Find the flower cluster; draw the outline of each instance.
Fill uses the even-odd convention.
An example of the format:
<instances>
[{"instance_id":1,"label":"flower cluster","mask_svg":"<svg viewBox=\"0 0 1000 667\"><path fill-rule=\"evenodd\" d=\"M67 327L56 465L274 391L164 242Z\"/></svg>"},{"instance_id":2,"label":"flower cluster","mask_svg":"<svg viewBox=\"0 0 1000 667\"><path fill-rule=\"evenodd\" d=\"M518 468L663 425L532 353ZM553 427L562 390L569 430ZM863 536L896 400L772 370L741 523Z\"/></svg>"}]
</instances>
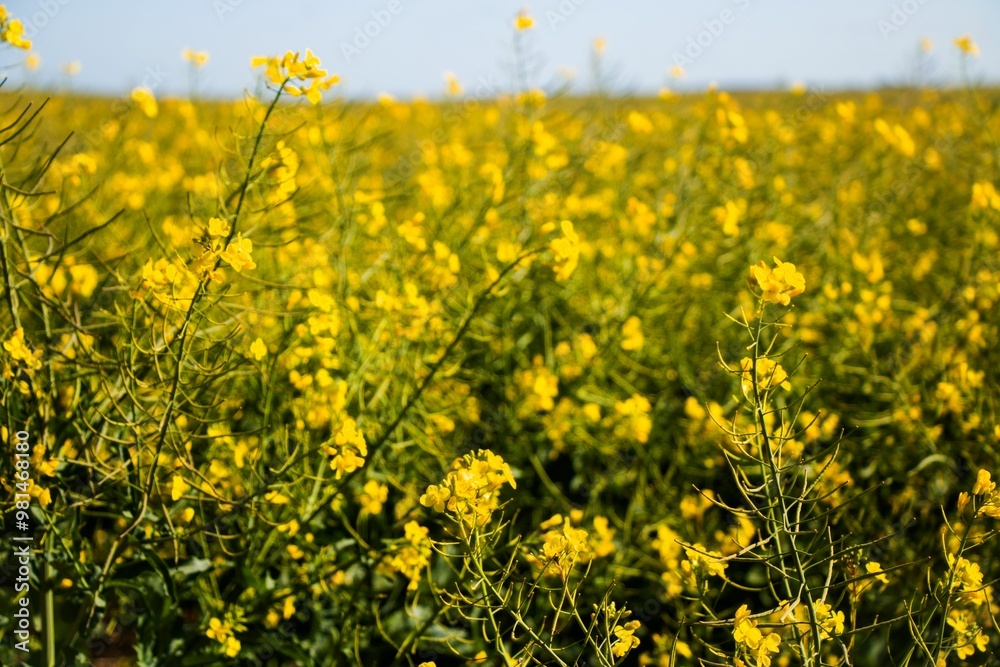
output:
<instances>
[{"instance_id":1,"label":"flower cluster","mask_svg":"<svg viewBox=\"0 0 1000 667\"><path fill-rule=\"evenodd\" d=\"M747 605L743 604L737 611L735 616L733 636L737 644L738 656L735 663L738 667L745 667L747 658L752 660L751 664L757 667L770 667L772 656L780 651L781 638L778 633L770 633L765 636L757 626L757 621L750 618L751 614Z\"/></svg>"},{"instance_id":2,"label":"flower cluster","mask_svg":"<svg viewBox=\"0 0 1000 667\"><path fill-rule=\"evenodd\" d=\"M803 293L805 289L805 281L803 276L792 263L783 262L776 257L774 259L775 264L774 268L768 267L763 261L750 267L750 286L761 290L761 297L764 302L788 306L791 298Z\"/></svg>"},{"instance_id":3,"label":"flower cluster","mask_svg":"<svg viewBox=\"0 0 1000 667\"><path fill-rule=\"evenodd\" d=\"M779 387L786 390L791 390L791 384L788 379L788 374L779 362L767 357L759 357L756 362L756 375L754 371L754 361L750 358L742 358L741 363L741 387L744 395L751 395L755 382L760 391L767 391Z\"/></svg>"},{"instance_id":4,"label":"flower cluster","mask_svg":"<svg viewBox=\"0 0 1000 667\"><path fill-rule=\"evenodd\" d=\"M142 270L141 290L133 293L134 298L141 298L145 295L151 295L155 301L174 309L182 309L188 307L197 290L198 284L197 278L188 267L178 260L171 261L165 258L154 260L150 258L145 263Z\"/></svg>"},{"instance_id":5,"label":"flower cluster","mask_svg":"<svg viewBox=\"0 0 1000 667\"><path fill-rule=\"evenodd\" d=\"M612 633L615 639L611 646L612 654L617 658L622 658L628 654L631 650L638 647L640 643L639 638L635 637L634 633L640 628L641 624L639 620L627 621L624 625L616 625Z\"/></svg>"},{"instance_id":6,"label":"flower cluster","mask_svg":"<svg viewBox=\"0 0 1000 667\"><path fill-rule=\"evenodd\" d=\"M321 68L321 62L308 48L303 59L298 52L287 51L284 56L262 56L254 57L251 62L252 68L265 67L264 75L271 84L283 87L292 96L304 96L313 104L319 104L322 98L322 93L338 83L341 79L336 75L328 75L327 71ZM293 85L292 81L298 81L309 85Z\"/></svg>"},{"instance_id":7,"label":"flower cluster","mask_svg":"<svg viewBox=\"0 0 1000 667\"><path fill-rule=\"evenodd\" d=\"M557 280L562 281L568 280L578 266L580 251L580 238L571 221L563 220L560 224L562 236L551 241L550 246L554 259L553 268Z\"/></svg>"},{"instance_id":8,"label":"flower cluster","mask_svg":"<svg viewBox=\"0 0 1000 667\"><path fill-rule=\"evenodd\" d=\"M326 448L329 455L333 456L329 465L336 473L336 478L340 479L346 474L352 473L364 466L365 458L368 454L367 444L362 433L353 418L345 416L333 438L333 445Z\"/></svg>"},{"instance_id":9,"label":"flower cluster","mask_svg":"<svg viewBox=\"0 0 1000 667\"><path fill-rule=\"evenodd\" d=\"M237 656L241 649L241 642L233 636L233 628L229 623L222 621L216 617L212 617L209 622L209 627L206 631L206 636L220 643L226 656L232 658Z\"/></svg>"},{"instance_id":10,"label":"flower cluster","mask_svg":"<svg viewBox=\"0 0 1000 667\"><path fill-rule=\"evenodd\" d=\"M709 577L716 577L725 578L726 562L722 560L722 555L716 551L706 549L703 545L697 543L688 547L683 547L686 558L680 562L681 573L687 584L692 588L696 589L707 581Z\"/></svg>"},{"instance_id":11,"label":"flower cluster","mask_svg":"<svg viewBox=\"0 0 1000 667\"><path fill-rule=\"evenodd\" d=\"M824 602L816 602L813 606L817 623L819 625L820 635L823 639L828 639L833 636L843 634L845 618L843 611L833 611L832 606Z\"/></svg>"},{"instance_id":12,"label":"flower cluster","mask_svg":"<svg viewBox=\"0 0 1000 667\"><path fill-rule=\"evenodd\" d=\"M416 521L408 521L404 527L405 537L394 542L389 546L389 552L380 563L380 571L390 576L400 573L409 580L408 590L417 590L423 573L428 567L432 551L431 541L428 537L428 528L420 526Z\"/></svg>"},{"instance_id":13,"label":"flower cluster","mask_svg":"<svg viewBox=\"0 0 1000 667\"><path fill-rule=\"evenodd\" d=\"M18 327L13 333L10 339L3 343L3 348L8 354L11 360L23 366L29 374L40 369L42 353L40 350L36 351L32 351L25 341L25 336L23 327ZM13 375L9 368L5 366L5 377L12 377Z\"/></svg>"},{"instance_id":14,"label":"flower cluster","mask_svg":"<svg viewBox=\"0 0 1000 667\"><path fill-rule=\"evenodd\" d=\"M158 104L151 90L147 87L135 87L130 96L131 100L139 109L144 115L150 118L155 118L158 114Z\"/></svg>"},{"instance_id":15,"label":"flower cluster","mask_svg":"<svg viewBox=\"0 0 1000 667\"><path fill-rule=\"evenodd\" d=\"M482 527L489 523L493 513L500 506L499 490L505 483L516 489L516 484L509 466L501 457L488 450L479 450L475 453L466 455L455 460L441 485L429 485L420 499L421 504L438 512L448 512L467 528Z\"/></svg>"},{"instance_id":16,"label":"flower cluster","mask_svg":"<svg viewBox=\"0 0 1000 667\"><path fill-rule=\"evenodd\" d=\"M960 493L958 502L959 510L963 511L965 507L973 497L978 497L979 501L976 508L976 516L984 515L996 519L1000 519L1000 494L997 490L996 482L992 481L991 474L982 468L978 473L977 478L972 490L971 495L967 492Z\"/></svg>"},{"instance_id":17,"label":"flower cluster","mask_svg":"<svg viewBox=\"0 0 1000 667\"><path fill-rule=\"evenodd\" d=\"M0 41L6 42L17 48L28 50L32 47L32 42L24 37L24 25L20 19L12 19L7 12L5 5L0 5Z\"/></svg>"}]
</instances>

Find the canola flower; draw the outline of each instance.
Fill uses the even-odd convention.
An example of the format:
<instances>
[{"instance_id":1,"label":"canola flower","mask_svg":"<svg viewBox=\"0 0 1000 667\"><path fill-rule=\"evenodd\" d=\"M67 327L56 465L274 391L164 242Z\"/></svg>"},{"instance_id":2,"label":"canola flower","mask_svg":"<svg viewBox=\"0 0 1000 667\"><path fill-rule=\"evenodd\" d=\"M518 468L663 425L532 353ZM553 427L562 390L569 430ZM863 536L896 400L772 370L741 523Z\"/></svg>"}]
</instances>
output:
<instances>
[{"instance_id":1,"label":"canola flower","mask_svg":"<svg viewBox=\"0 0 1000 667\"><path fill-rule=\"evenodd\" d=\"M138 87L133 90L130 96L131 100L140 110L143 114L149 118L155 118L158 113L158 105L152 92L149 88L143 87Z\"/></svg>"},{"instance_id":2,"label":"canola flower","mask_svg":"<svg viewBox=\"0 0 1000 667\"><path fill-rule=\"evenodd\" d=\"M0 5L0 40L9 44L14 47L26 50L30 50L32 46L31 40L24 37L24 23L19 19L11 18L6 8L6 5Z\"/></svg>"},{"instance_id":3,"label":"canola flower","mask_svg":"<svg viewBox=\"0 0 1000 667\"><path fill-rule=\"evenodd\" d=\"M242 233L238 233L236 239L228 243L226 249L219 253L219 257L233 268L235 271L240 272L247 270L255 269L257 265L253 260L252 255L253 245L251 240L242 237Z\"/></svg>"},{"instance_id":4,"label":"canola flower","mask_svg":"<svg viewBox=\"0 0 1000 667\"><path fill-rule=\"evenodd\" d=\"M751 613L745 603L736 611L734 622L733 637L737 644L738 656L735 661L738 666L746 664L745 660L749 660L751 665L758 667L769 667L772 661L772 657L779 652L781 643L781 635L773 631L765 635L757 626L757 620L751 618Z\"/></svg>"},{"instance_id":5,"label":"canola flower","mask_svg":"<svg viewBox=\"0 0 1000 667\"><path fill-rule=\"evenodd\" d=\"M526 11L522 10L515 19L514 26L516 31L521 32L532 29L535 25L535 21L533 17L529 15Z\"/></svg>"},{"instance_id":6,"label":"canola flower","mask_svg":"<svg viewBox=\"0 0 1000 667\"><path fill-rule=\"evenodd\" d=\"M1000 491L998 491L996 482L992 481L991 475L985 468L978 471L976 481L970 493L964 492L959 493L958 507L961 513L972 499L976 499L976 516L985 516L995 519L1000 519Z\"/></svg>"},{"instance_id":7,"label":"canola flower","mask_svg":"<svg viewBox=\"0 0 1000 667\"><path fill-rule=\"evenodd\" d=\"M753 393L754 384L762 391L767 391L777 388L781 388L787 391L791 389L791 385L788 374L779 362L767 357L761 357L756 360L756 370L753 358L743 358L740 365L741 375L741 388L745 396Z\"/></svg>"},{"instance_id":8,"label":"canola flower","mask_svg":"<svg viewBox=\"0 0 1000 667\"><path fill-rule=\"evenodd\" d=\"M326 450L331 457L329 465L336 473L336 478L340 479L345 475L353 473L364 466L368 452L367 444L363 434L352 417L345 417L334 435L333 444L327 446Z\"/></svg>"},{"instance_id":9,"label":"canola flower","mask_svg":"<svg viewBox=\"0 0 1000 667\"><path fill-rule=\"evenodd\" d=\"M30 373L39 370L42 366L42 351L33 351L26 342L23 326L15 329L11 337L7 340L3 342L3 348L8 354L10 359L24 366L25 370Z\"/></svg>"},{"instance_id":10,"label":"canola flower","mask_svg":"<svg viewBox=\"0 0 1000 667\"><path fill-rule=\"evenodd\" d=\"M304 96L314 105L322 101L322 93L340 82L340 77L335 74L331 75L323 68L319 59L308 48L302 57L299 52L288 51L282 56L256 56L251 61L251 66L255 68L264 67L264 76L269 83L286 91L293 96Z\"/></svg>"},{"instance_id":11,"label":"canola flower","mask_svg":"<svg viewBox=\"0 0 1000 667\"><path fill-rule=\"evenodd\" d=\"M750 283L752 287L760 289L762 300L766 303L788 306L793 297L800 295L805 291L805 280L801 273L797 271L795 265L787 262L783 262L775 257L773 268L767 266L763 261L750 267Z\"/></svg>"},{"instance_id":12,"label":"canola flower","mask_svg":"<svg viewBox=\"0 0 1000 667\"><path fill-rule=\"evenodd\" d=\"M455 460L442 483L429 485L420 499L420 504L440 513L448 512L465 528L481 528L490 522L493 514L500 506L499 490L505 483L516 489L516 484L509 465L499 456L488 450L479 450Z\"/></svg>"},{"instance_id":13,"label":"canola flower","mask_svg":"<svg viewBox=\"0 0 1000 667\"><path fill-rule=\"evenodd\" d=\"M551 241L550 245L554 258L553 267L557 280L564 281L568 280L578 266L580 253L580 238L574 227L573 223L564 219L560 224L562 236Z\"/></svg>"},{"instance_id":14,"label":"canola flower","mask_svg":"<svg viewBox=\"0 0 1000 667\"><path fill-rule=\"evenodd\" d=\"M621 658L625 656L640 645L640 640L633 634L638 630L641 625L640 621L635 620L627 622L623 625L616 625L613 630L615 640L612 644L611 649L613 655L617 658Z\"/></svg>"},{"instance_id":15,"label":"canola flower","mask_svg":"<svg viewBox=\"0 0 1000 667\"><path fill-rule=\"evenodd\" d=\"M415 521L408 521L404 527L404 537L393 542L380 564L380 571L388 575L401 574L409 580L407 590L414 591L418 589L421 581L430 563L432 552L433 544L428 535L430 530Z\"/></svg>"},{"instance_id":16,"label":"canola flower","mask_svg":"<svg viewBox=\"0 0 1000 667\"><path fill-rule=\"evenodd\" d=\"M208 63L209 57L209 53L205 51L197 51L190 49L184 49L182 52L182 58L189 63L195 69L199 69L203 67Z\"/></svg>"},{"instance_id":17,"label":"canola flower","mask_svg":"<svg viewBox=\"0 0 1000 667\"><path fill-rule=\"evenodd\" d=\"M209 622L209 626L205 633L210 639L214 639L221 644L224 654L228 657L233 658L237 656L241 649L241 643L233 634L233 628L228 624L213 616Z\"/></svg>"},{"instance_id":18,"label":"canola flower","mask_svg":"<svg viewBox=\"0 0 1000 667\"><path fill-rule=\"evenodd\" d=\"M975 57L980 55L980 51L978 46L969 35L963 35L953 40L954 45L965 55Z\"/></svg>"}]
</instances>

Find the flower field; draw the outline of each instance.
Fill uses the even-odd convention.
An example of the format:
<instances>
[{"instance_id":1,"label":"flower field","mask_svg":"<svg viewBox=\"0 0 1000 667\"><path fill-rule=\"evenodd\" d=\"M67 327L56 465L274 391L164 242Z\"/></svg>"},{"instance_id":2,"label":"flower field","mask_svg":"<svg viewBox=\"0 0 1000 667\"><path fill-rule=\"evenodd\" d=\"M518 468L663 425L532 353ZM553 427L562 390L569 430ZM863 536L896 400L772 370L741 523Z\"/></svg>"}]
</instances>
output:
<instances>
[{"instance_id":1,"label":"flower field","mask_svg":"<svg viewBox=\"0 0 1000 667\"><path fill-rule=\"evenodd\" d=\"M484 100L465 95L456 79L440 101L348 101L318 58L306 50L254 60L261 84L238 102L189 101L139 89L123 100L3 90L0 125L0 313L4 536L31 540L4 544L0 661L6 665L734 665L738 666L989 664L1000 646L995 619L1000 493L990 475L999 474L1000 92L987 88L663 94L658 97L571 96L531 89ZM23 589L16 546L30 544Z\"/></svg>"}]
</instances>

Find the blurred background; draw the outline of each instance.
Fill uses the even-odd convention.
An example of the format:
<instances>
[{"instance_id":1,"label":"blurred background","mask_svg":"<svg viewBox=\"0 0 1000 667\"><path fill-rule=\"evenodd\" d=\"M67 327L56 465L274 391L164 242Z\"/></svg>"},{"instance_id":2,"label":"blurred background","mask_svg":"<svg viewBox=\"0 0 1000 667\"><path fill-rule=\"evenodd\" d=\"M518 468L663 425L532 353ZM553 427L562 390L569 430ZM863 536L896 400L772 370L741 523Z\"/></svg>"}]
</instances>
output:
<instances>
[{"instance_id":1,"label":"blurred background","mask_svg":"<svg viewBox=\"0 0 1000 667\"><path fill-rule=\"evenodd\" d=\"M330 71L343 76L342 95L363 99L385 92L401 98L443 95L446 73L451 71L467 95L486 97L515 88L519 77L512 66L515 47L521 49L530 68L522 73L528 85L546 88L566 86L581 94L599 86L622 93L655 93L665 86L673 90L700 89L714 83L726 88L785 88L797 84L830 90L919 84L954 85L966 76L975 83L1000 82L1000 3L996 0L745 0L540 0L527 4L505 0L177 0L155 2L151 0L25 0L8 3L9 12L23 20L34 47L30 62L5 62L13 80L41 87L114 95L144 84L161 94L233 98L255 82L250 57L311 48ZM962 62L952 40L968 33L981 48L980 56ZM535 19L534 29L521 33L521 44L514 45L513 20L523 9ZM209 59L196 75L181 55L184 48L207 52ZM595 77L594 54L600 51L601 75Z\"/></svg>"}]
</instances>

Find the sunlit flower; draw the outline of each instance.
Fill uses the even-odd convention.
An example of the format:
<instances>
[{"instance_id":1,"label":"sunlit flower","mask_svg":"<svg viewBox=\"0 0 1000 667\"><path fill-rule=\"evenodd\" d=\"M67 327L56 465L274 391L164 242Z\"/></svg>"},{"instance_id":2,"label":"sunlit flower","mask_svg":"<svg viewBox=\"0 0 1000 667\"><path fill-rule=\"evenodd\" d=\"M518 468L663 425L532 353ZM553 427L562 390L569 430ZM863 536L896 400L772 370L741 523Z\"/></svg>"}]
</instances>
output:
<instances>
[{"instance_id":1,"label":"sunlit flower","mask_svg":"<svg viewBox=\"0 0 1000 667\"><path fill-rule=\"evenodd\" d=\"M0 40L8 43L17 48L28 50L32 47L32 42L24 37L24 25L20 19L11 19L7 13L5 5L0 5Z\"/></svg>"},{"instance_id":2,"label":"sunlit flower","mask_svg":"<svg viewBox=\"0 0 1000 667\"><path fill-rule=\"evenodd\" d=\"M794 264L781 261L774 257L775 265L773 269L766 266L764 262L750 267L750 285L761 289L761 298L767 303L783 305L789 305L791 298L803 293L805 289L805 281L803 275L797 271Z\"/></svg>"},{"instance_id":3,"label":"sunlit flower","mask_svg":"<svg viewBox=\"0 0 1000 667\"><path fill-rule=\"evenodd\" d=\"M138 87L133 90L130 97L132 101L141 110L143 114L150 118L156 117L158 113L158 105L152 92L149 88L143 87Z\"/></svg>"},{"instance_id":4,"label":"sunlit flower","mask_svg":"<svg viewBox=\"0 0 1000 667\"><path fill-rule=\"evenodd\" d=\"M195 51L191 49L184 49L182 52L183 59L189 62L193 68L198 69L204 66L208 62L209 56L208 52L204 51Z\"/></svg>"},{"instance_id":5,"label":"sunlit flower","mask_svg":"<svg viewBox=\"0 0 1000 667\"><path fill-rule=\"evenodd\" d=\"M535 24L535 20L525 10L521 10L515 19L514 25L516 30L520 32L533 28Z\"/></svg>"},{"instance_id":6,"label":"sunlit flower","mask_svg":"<svg viewBox=\"0 0 1000 667\"><path fill-rule=\"evenodd\" d=\"M254 262L251 255L253 245L251 239L244 239L241 234L237 234L237 238L228 244L227 248L219 254L220 258L226 262L238 272L240 272L245 269L253 269L257 266Z\"/></svg>"},{"instance_id":7,"label":"sunlit flower","mask_svg":"<svg viewBox=\"0 0 1000 667\"><path fill-rule=\"evenodd\" d=\"M979 47L972 39L969 35L964 35L955 39L953 43L957 46L964 55L973 56L978 56L980 53Z\"/></svg>"}]
</instances>

